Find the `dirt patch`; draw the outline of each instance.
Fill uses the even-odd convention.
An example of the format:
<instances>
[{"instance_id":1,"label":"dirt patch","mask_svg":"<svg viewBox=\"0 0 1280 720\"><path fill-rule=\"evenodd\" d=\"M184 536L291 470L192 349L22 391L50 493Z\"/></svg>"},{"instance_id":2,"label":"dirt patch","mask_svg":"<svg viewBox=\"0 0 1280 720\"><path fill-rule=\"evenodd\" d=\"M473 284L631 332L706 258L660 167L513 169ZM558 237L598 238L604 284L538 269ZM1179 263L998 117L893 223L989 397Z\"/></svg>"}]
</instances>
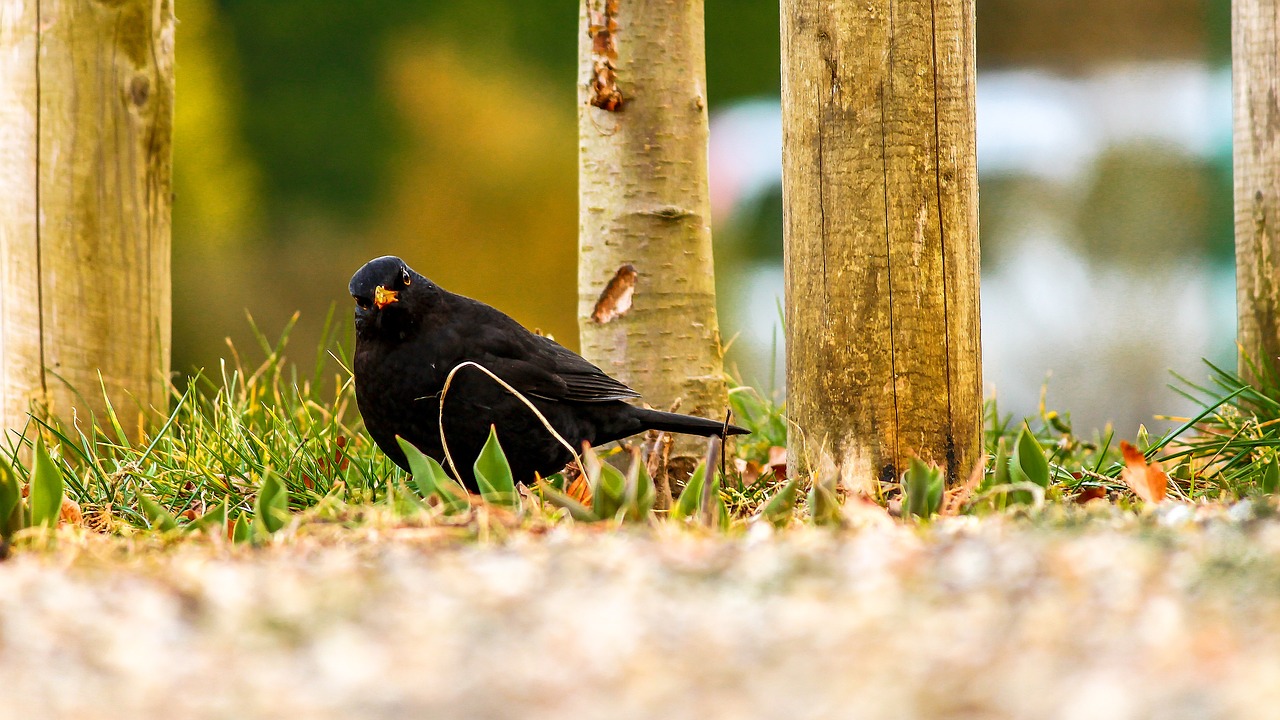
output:
<instances>
[{"instance_id":1,"label":"dirt patch","mask_svg":"<svg viewBox=\"0 0 1280 720\"><path fill-rule=\"evenodd\" d=\"M409 717L592 718L1047 717L1076 718L1262 716L1280 700L1280 521L1203 519L1181 510L1145 520L1109 514L1055 525L964 519L921 530L894 525L843 534L804 529L777 536L761 528L731 539L670 530L608 533L560 530L493 543L453 542L430 530L384 529L288 539L262 549L200 544L143 549L87 536L52 553L19 552L0 566L0 672L8 689L0 718Z\"/></svg>"}]
</instances>

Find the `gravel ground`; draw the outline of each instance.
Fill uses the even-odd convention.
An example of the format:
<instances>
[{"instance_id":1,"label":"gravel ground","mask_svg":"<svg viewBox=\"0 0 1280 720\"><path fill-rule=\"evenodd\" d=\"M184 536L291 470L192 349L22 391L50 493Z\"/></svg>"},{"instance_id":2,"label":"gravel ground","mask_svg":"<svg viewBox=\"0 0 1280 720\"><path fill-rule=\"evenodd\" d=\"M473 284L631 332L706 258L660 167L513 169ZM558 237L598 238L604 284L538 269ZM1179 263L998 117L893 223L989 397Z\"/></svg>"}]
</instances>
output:
<instances>
[{"instance_id":1,"label":"gravel ground","mask_svg":"<svg viewBox=\"0 0 1280 720\"><path fill-rule=\"evenodd\" d=\"M1275 717L1280 709L1280 520L1249 519L1239 507L1228 512L1179 508L1139 519L1106 512L1051 521L953 520L922 530L887 523L857 531L795 530L778 536L761 527L734 539L668 530L656 533L562 530L484 543L450 541L431 529L389 529L300 534L259 550L201 543L146 548L88 535L67 535L53 553L19 552L0 566L0 718L936 718L1162 718Z\"/></svg>"}]
</instances>

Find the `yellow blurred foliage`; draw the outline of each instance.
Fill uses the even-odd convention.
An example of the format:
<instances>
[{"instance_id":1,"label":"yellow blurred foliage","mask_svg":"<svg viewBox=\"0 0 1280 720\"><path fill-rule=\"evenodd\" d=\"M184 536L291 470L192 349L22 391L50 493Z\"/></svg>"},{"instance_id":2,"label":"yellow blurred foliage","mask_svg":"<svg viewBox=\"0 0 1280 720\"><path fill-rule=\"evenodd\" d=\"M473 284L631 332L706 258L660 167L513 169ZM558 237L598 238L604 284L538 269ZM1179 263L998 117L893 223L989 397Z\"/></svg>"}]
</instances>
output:
<instances>
[{"instance_id":1,"label":"yellow blurred foliage","mask_svg":"<svg viewBox=\"0 0 1280 720\"><path fill-rule=\"evenodd\" d=\"M260 209L257 204L258 175L234 123L238 117L239 95L226 64L233 59L227 31L219 25L211 0L183 0L177 8L179 22L178 37L179 48L175 70L176 94L174 128L174 229L182 244L210 250L243 241L258 220Z\"/></svg>"},{"instance_id":2,"label":"yellow blurred foliage","mask_svg":"<svg viewBox=\"0 0 1280 720\"><path fill-rule=\"evenodd\" d=\"M396 254L446 288L493 304L527 325L539 327L567 345L577 346L576 303L576 123L573 105L561 106L548 91L550 82L498 57L479 57L437 37L414 35L392 44L387 66L389 89L409 140L394 164L393 192L380 216L375 253Z\"/></svg>"}]
</instances>

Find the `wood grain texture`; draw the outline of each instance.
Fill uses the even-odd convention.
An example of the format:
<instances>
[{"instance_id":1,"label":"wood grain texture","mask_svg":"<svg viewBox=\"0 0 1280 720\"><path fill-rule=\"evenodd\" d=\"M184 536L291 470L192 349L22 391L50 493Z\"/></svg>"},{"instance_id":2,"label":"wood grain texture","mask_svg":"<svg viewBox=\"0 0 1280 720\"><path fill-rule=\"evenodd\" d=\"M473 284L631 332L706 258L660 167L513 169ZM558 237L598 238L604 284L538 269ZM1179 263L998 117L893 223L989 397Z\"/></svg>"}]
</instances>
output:
<instances>
[{"instance_id":1,"label":"wood grain texture","mask_svg":"<svg viewBox=\"0 0 1280 720\"><path fill-rule=\"evenodd\" d=\"M0 289L0 389L4 428L22 428L31 408L69 419L103 411L103 385L129 431L137 431L140 410L165 407L170 347L170 234L174 16L170 0L6 0L0 3L0 109L4 121L0 136L0 254L4 282Z\"/></svg>"},{"instance_id":2,"label":"wood grain texture","mask_svg":"<svg viewBox=\"0 0 1280 720\"><path fill-rule=\"evenodd\" d=\"M1237 0L1233 1L1234 184L1235 232L1237 263L1238 337L1244 355L1256 361L1266 358L1275 364L1280 358L1280 43L1280 0ZM1248 362L1242 358L1241 371L1248 374Z\"/></svg>"},{"instance_id":3,"label":"wood grain texture","mask_svg":"<svg viewBox=\"0 0 1280 720\"><path fill-rule=\"evenodd\" d=\"M579 128L580 150L579 316L583 356L639 391L647 402L662 409L679 398L682 412L713 418L723 417L727 402L715 299L707 168L708 119L706 106L703 2L695 0L585 0L580 26ZM593 58L607 42L592 40L591 25L603 16L609 4L615 8L617 29L609 39L616 48L616 80L622 103L617 111L592 106ZM629 310L604 324L591 319L601 292L622 267L631 264L636 272ZM705 440L681 439L674 455L700 455Z\"/></svg>"},{"instance_id":4,"label":"wood grain texture","mask_svg":"<svg viewBox=\"0 0 1280 720\"><path fill-rule=\"evenodd\" d=\"M792 470L831 468L851 490L872 491L877 480L895 480L913 455L942 466L951 481L967 475L981 454L981 387L975 127L973 1L969 0L876 0L866 3L830 3L817 0L784 0L782 7L785 249L788 415L795 424L790 443Z\"/></svg>"}]
</instances>

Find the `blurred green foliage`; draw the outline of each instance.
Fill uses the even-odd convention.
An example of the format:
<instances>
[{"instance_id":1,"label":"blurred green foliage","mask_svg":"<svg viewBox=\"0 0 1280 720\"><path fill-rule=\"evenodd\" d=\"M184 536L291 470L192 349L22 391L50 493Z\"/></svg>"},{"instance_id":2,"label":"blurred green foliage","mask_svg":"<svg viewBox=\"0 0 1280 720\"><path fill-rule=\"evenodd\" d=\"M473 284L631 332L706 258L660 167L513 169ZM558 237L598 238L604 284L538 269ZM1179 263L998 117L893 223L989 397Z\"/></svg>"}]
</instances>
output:
<instances>
[{"instance_id":1,"label":"blurred green foliage","mask_svg":"<svg viewBox=\"0 0 1280 720\"><path fill-rule=\"evenodd\" d=\"M336 302L346 315L346 281L361 263L379 254L396 254L446 287L484 300L576 347L576 94L579 3L547 0L343 0L184 0L179 6L174 228L175 369L214 368L227 351L223 337L249 341L245 310L271 332L302 309L295 345L314 348L325 311ZM1073 74L1094 63L1147 59L1225 61L1230 0L992 0L977 5L979 62L988 67L1033 64ZM1196 243L1211 234L1216 255L1230 256L1229 164L1175 167L1164 157L1116 157L1100 172L1090 196L1117 213L1082 212L1096 241L1108 248L1131 236L1155 245ZM777 96L779 84L778 0L705 0L708 88L712 111L740 98ZM776 190L717 231L720 259L728 265L781 260L781 198ZM983 184L984 252L1000 256L998 228L1023 196L1006 194L1000 181ZM1174 185L1195 191L1208 184L1219 189L1197 204L1180 203ZM1171 181L1165 192L1130 200L1140 187ZM725 338L739 332L728 312ZM723 282L736 281L728 266Z\"/></svg>"},{"instance_id":2,"label":"blurred green foliage","mask_svg":"<svg viewBox=\"0 0 1280 720\"><path fill-rule=\"evenodd\" d=\"M311 347L323 312L332 302L346 303L345 283L358 264L378 254L397 254L448 288L481 298L576 346L576 100L578 4L569 2L368 0L359 4L334 0L185 0L179 11L178 111L175 151L175 368L212 367L226 352L224 336L247 340L246 309L265 328L281 327L297 308L304 312L294 341ZM720 104L742 96L778 93L778 4L753 0L709 0L707 11L710 100Z\"/></svg>"}]
</instances>

